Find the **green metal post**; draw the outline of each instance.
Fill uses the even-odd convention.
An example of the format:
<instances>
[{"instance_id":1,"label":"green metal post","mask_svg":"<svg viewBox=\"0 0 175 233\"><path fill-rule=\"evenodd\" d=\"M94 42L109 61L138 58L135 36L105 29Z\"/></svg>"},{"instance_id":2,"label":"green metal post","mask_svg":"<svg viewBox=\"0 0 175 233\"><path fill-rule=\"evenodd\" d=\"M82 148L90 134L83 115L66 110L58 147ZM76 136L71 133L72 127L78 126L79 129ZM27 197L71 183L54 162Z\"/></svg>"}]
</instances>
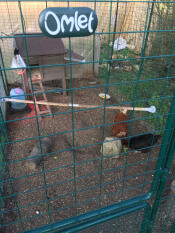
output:
<instances>
[{"instance_id":1,"label":"green metal post","mask_svg":"<svg viewBox=\"0 0 175 233\"><path fill-rule=\"evenodd\" d=\"M46 199L47 207L48 211L49 221L51 224L52 220L50 213L50 208L49 203L48 192L46 186L47 186L45 170L43 154L41 142L40 137L41 136L40 133L39 124L37 114L36 105L34 95L34 90L32 82L31 73L31 72L30 68L28 69L29 73L30 82L31 84L32 94L34 105L36 120L37 130L38 134L39 144L41 155L41 161L43 176L44 187ZM26 34L25 25L25 24L22 11L21 3L19 0L18 5L18 6L20 14L22 28L23 34L24 35ZM29 58L27 44L26 37L24 37L24 44L26 57L27 63L27 65L29 68L30 66Z\"/></svg>"},{"instance_id":2,"label":"green metal post","mask_svg":"<svg viewBox=\"0 0 175 233\"><path fill-rule=\"evenodd\" d=\"M107 66L105 82L105 96L104 103L103 120L102 135L101 139L102 137L102 144L104 140L104 128L105 130L104 126L106 119L106 97L108 89L109 79L110 78L109 73L109 71L110 65L108 61ZM100 186L99 197L98 208L102 207L101 206L101 199L100 199L102 191L102 182L103 166L103 143L102 145L102 149L100 159ZM108 42L107 57L109 60L110 52L110 33L108 35ZM110 3L110 13L109 28L109 32L110 32L111 24L112 8L112 0Z\"/></svg>"},{"instance_id":3,"label":"green metal post","mask_svg":"<svg viewBox=\"0 0 175 233\"><path fill-rule=\"evenodd\" d=\"M144 57L148 39L148 31L149 33L151 23L153 10L154 6L154 3L152 3L152 5L150 15L149 14L149 3L148 1L147 11L145 21L144 32L142 41L141 56L142 57ZM135 88L134 95L132 103L133 110L131 114L131 117L134 118L134 109L137 97L138 88L141 75L144 59L141 59L139 66L139 70L138 70L136 83ZM127 175L126 174L126 169L128 161L128 151L126 154L125 165L125 167L123 172L123 176ZM131 135L132 128L133 126L132 122L130 122L129 125L128 135ZM124 194L124 189L125 183L123 180L122 189L122 199ZM130 139L129 137L128 144L128 149L130 145Z\"/></svg>"},{"instance_id":4,"label":"green metal post","mask_svg":"<svg viewBox=\"0 0 175 233\"><path fill-rule=\"evenodd\" d=\"M6 71L4 70L1 69L3 68L4 69L5 65L4 67L4 61L3 60L1 48L0 49L0 58L2 65L2 67L0 67L0 71L2 72L2 79L5 92L6 96L7 94L7 80Z\"/></svg>"},{"instance_id":5,"label":"green metal post","mask_svg":"<svg viewBox=\"0 0 175 233\"><path fill-rule=\"evenodd\" d=\"M96 40L96 36L94 33L93 38L93 74L95 70L95 62L94 64L95 56L95 48L96 50L95 46ZM96 0L94 0L94 11L96 14Z\"/></svg>"},{"instance_id":6,"label":"green metal post","mask_svg":"<svg viewBox=\"0 0 175 233\"><path fill-rule=\"evenodd\" d=\"M114 31L112 42L111 55L111 59L112 61L113 51L114 43L116 34L115 34L117 26L118 11L119 4L119 0L117 0L117 2L115 16L114 28L113 33Z\"/></svg>"}]
</instances>

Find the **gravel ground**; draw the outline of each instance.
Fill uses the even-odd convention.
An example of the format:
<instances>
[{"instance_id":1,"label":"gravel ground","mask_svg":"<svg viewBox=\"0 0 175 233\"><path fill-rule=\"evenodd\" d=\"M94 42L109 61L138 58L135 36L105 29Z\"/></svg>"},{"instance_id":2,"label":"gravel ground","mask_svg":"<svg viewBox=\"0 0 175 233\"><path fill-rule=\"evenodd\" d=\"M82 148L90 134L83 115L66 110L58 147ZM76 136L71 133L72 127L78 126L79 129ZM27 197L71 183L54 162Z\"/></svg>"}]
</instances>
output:
<instances>
[{"instance_id":1,"label":"gravel ground","mask_svg":"<svg viewBox=\"0 0 175 233\"><path fill-rule=\"evenodd\" d=\"M103 109L97 109L73 113L74 122L72 124L72 113L60 114L53 117L44 117L37 123L35 119L29 119L8 124L9 141L13 143L9 144L7 151L7 160L8 164L5 179L13 178L13 181L5 182L4 191L4 195L5 201L3 221L4 226L1 231L15 233L29 230L70 217L88 212L96 209L102 207L146 193L149 189L152 180L157 157L159 152L158 148L153 149L152 154L134 153L122 154L119 159L113 158L104 159L102 164L100 158L100 145L86 146L84 145L102 142L103 127L86 128L103 124ZM56 153L44 157L42 164L34 171L29 168L25 159L29 154L36 141L29 138L38 136L37 127L39 127L40 135L51 135L52 143L52 152ZM74 91L73 96L74 103L91 104L98 105L103 104L103 100L98 97L98 93L104 92L104 88L93 88ZM149 131L150 127L145 122L139 121L134 121L131 134L136 134ZM70 94L66 96L56 94L48 95L49 101L66 103L70 102ZM112 123L117 112L116 110L106 110L105 123ZM88 81L80 80L73 82L73 87L77 87L88 86ZM112 136L112 131L111 126L104 126L104 137ZM52 108L53 113L68 112L71 108ZM107 103L111 104L120 102L111 90L110 93L112 97ZM12 115L9 119L18 119L24 117L24 114ZM71 131L73 126L76 129L85 128L87 129L74 131L74 136ZM74 146L78 147L73 153L72 149L74 139ZM14 143L13 141L28 139L26 140ZM103 184L100 189L99 183ZM64 135L59 133L65 131Z\"/></svg>"}]
</instances>

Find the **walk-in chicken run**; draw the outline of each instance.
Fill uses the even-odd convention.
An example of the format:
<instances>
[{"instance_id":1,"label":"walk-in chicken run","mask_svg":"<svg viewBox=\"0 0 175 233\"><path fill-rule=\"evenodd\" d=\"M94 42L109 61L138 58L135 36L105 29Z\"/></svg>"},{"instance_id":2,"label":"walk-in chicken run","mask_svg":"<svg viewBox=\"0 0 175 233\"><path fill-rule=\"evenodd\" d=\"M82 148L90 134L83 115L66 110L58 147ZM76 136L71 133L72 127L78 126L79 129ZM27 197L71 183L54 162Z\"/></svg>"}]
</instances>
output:
<instances>
[{"instance_id":1,"label":"walk-in chicken run","mask_svg":"<svg viewBox=\"0 0 175 233\"><path fill-rule=\"evenodd\" d=\"M51 2L5 1L0 6L7 23L0 22L1 31L0 82L1 129L0 138L1 142L0 157L1 184L0 205L1 210L0 221L0 232L8 233L31 232L122 232L167 232L173 228L174 214L166 214L167 202L175 209L174 201L165 202L160 212L158 208L161 204L155 201L162 200L163 190L167 190L168 196L175 196L175 187L173 155L175 97L174 68L174 39L164 43L164 37L158 38L157 33L158 29L163 31L159 24L164 13L161 7L166 6L168 11L168 3L152 1L115 1L92 1L87 3L75 2ZM156 218L161 211L161 224ZM156 40L160 42L161 50L157 47ZM158 17L158 8L162 13ZM141 15L137 9L143 10ZM174 31L174 27L166 29ZM128 7L132 10L133 14L129 12ZM167 171L166 175L162 172Z\"/></svg>"},{"instance_id":2,"label":"walk-in chicken run","mask_svg":"<svg viewBox=\"0 0 175 233\"><path fill-rule=\"evenodd\" d=\"M27 225L24 223L26 229L39 226L42 222L49 223L48 215L42 215L47 212L46 193L46 189L53 220L56 221L73 216L75 212L73 205L74 201L74 183L76 179L78 210L79 214L81 214L97 208L99 191L100 173L102 172L102 181L103 187L101 203L103 207L107 205L123 199L134 197L135 193L139 193L144 192L139 188L129 189L142 183L150 150L152 150L151 157L157 157L159 148L152 148L156 145L158 136L153 134L149 125L143 121L136 121L131 116L133 107L121 107L121 112L116 96L114 99L112 91L110 94L112 98L106 102L105 124L103 124L104 110L104 100L100 98L98 94L104 91L104 87L98 87L87 89L78 89L82 87L90 87L89 83L92 79L73 82L75 104L71 105L71 93L66 96L56 93L47 93L48 102L45 104L50 104L51 114L43 115L38 116L37 112L31 100L8 99L12 110L16 105L25 107L25 111L16 112L9 111L8 118L8 131L9 143L7 150L8 169L13 179L13 183L15 199L11 197L12 193L7 172L6 174L4 190L7 197L5 200L5 210L13 209L11 215L5 211L4 218L4 223L18 219L18 215L15 210L16 202L22 207L22 218L27 219L34 215L38 220L33 219L27 220ZM145 189L145 193L149 188L149 182L152 178L155 166L155 162L153 158L150 164L152 172L148 173ZM151 108L138 108L139 113L144 110L152 116ZM131 121L133 126L132 137L129 133L129 123ZM16 228L13 225L13 232L20 232L15 223ZM123 175L124 169L127 167L127 174ZM125 193L120 193L124 187ZM38 127L40 133L38 138ZM24 105L27 101L30 104ZM110 192L114 192L113 196ZM59 211L55 211L58 207ZM52 106L53 103L57 105ZM125 164L127 159L127 166Z\"/></svg>"}]
</instances>

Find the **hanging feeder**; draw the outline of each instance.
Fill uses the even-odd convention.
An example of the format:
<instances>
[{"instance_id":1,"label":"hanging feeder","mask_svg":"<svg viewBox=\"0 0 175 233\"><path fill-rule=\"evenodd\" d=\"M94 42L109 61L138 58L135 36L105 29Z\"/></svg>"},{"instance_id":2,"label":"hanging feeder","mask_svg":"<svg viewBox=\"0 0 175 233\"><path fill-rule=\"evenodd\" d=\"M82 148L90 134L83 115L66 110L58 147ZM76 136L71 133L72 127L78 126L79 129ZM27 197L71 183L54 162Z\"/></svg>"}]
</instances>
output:
<instances>
[{"instance_id":1,"label":"hanging feeder","mask_svg":"<svg viewBox=\"0 0 175 233\"><path fill-rule=\"evenodd\" d=\"M15 70L15 73L18 75L23 75L24 74L26 70L25 69L21 69L19 70Z\"/></svg>"},{"instance_id":2,"label":"hanging feeder","mask_svg":"<svg viewBox=\"0 0 175 233\"><path fill-rule=\"evenodd\" d=\"M22 67L26 67L26 65L23 60L21 56L18 54L14 56L12 60L11 67L11 68L15 68L14 72L18 75L22 75L24 74L26 70L25 68L21 69ZM20 69L17 69L18 68Z\"/></svg>"}]
</instances>

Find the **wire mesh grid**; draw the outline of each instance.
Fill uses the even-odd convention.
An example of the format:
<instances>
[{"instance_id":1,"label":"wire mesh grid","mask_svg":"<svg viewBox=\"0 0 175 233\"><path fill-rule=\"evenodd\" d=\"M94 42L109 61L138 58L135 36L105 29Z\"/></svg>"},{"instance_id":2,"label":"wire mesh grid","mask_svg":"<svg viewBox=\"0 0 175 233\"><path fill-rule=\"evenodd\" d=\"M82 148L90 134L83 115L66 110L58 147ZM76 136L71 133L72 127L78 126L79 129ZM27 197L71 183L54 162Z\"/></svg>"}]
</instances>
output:
<instances>
[{"instance_id":1,"label":"wire mesh grid","mask_svg":"<svg viewBox=\"0 0 175 233\"><path fill-rule=\"evenodd\" d=\"M14 50L14 43L17 38L16 34L22 34L25 46L25 60L30 81L32 83L32 71L39 68L44 69L46 74L49 69L60 68L67 69L67 82L66 89L60 88L57 80L56 84L45 82L45 89L48 85L55 86L45 92L49 102L92 105L97 105L97 107L82 108L70 107L52 107L52 114L38 115L35 102L31 114L20 113L8 116L1 124L6 124L8 129L8 141L6 136L5 141L1 139L1 144L7 148L6 159L3 164L6 170L4 177L1 181L4 188L3 198L4 206L1 213L3 232L22 232L73 217L133 198L142 196L154 191L157 187L155 174L161 169L157 165L160 146L168 147L170 142L160 143L155 143L153 138L149 144L146 143L137 150L127 147L117 154L104 155L103 143L106 137L112 137L112 127L118 123L113 121L118 111L108 109L106 105L117 106L148 107L152 105L156 106L157 110L155 114L144 112L128 111L127 119L123 119L119 122L128 125L127 137L145 135L149 133L154 135L172 131L172 127L166 128L165 123L168 117L171 102L174 95L174 68L173 64L174 54L174 24L170 27L163 23L163 19L157 20L158 9L163 12L162 8L173 12L175 4L169 2L141 1L80 1L74 2L26 1L14 2L7 1L1 3L2 18L0 23L1 31L1 44L4 66L9 84L9 91L16 81L18 86L22 87L21 79L10 66ZM30 49L25 41L30 37L43 37L40 31L37 21L41 11L47 7L68 7L88 6L96 11L98 18L98 27L95 35L83 38L69 38L63 39L64 46L68 51L68 60L66 64L59 63L39 64L35 62L31 65ZM123 220L110 222L92 229L92 232L139 232L142 215L135 212L128 221L122 216ZM41 157L41 163L32 171L27 159L34 145L38 140ZM119 51L113 51L114 42L119 36L127 41L127 48ZM47 137L51 140L51 150L45 153L41 140ZM73 51L85 59L85 63L78 62L72 63ZM73 78L77 75L75 66L83 67L83 72L80 79ZM102 99L97 95L101 92L111 94L111 100ZM32 99L36 87L32 84L32 93L25 93L27 99ZM171 39L169 44L164 38L167 32ZM165 47L161 51L157 49L159 43ZM96 64L96 75L92 73ZM66 91L68 95L60 95ZM42 91L36 97L42 96ZM159 161L165 158L159 156ZM31 36L25 33L33 33ZM91 84L92 80L97 84ZM114 137L111 141L117 141ZM110 224L111 230L107 229ZM1 99L6 96L1 95ZM130 224L133 220L135 224Z\"/></svg>"},{"instance_id":2,"label":"wire mesh grid","mask_svg":"<svg viewBox=\"0 0 175 233\"><path fill-rule=\"evenodd\" d=\"M158 207L158 212L156 218L155 224L153 228L153 232L173 232L174 230L174 225L173 227L175 216L175 192L173 186L175 178L175 166L174 162L173 162L170 169L170 173L167 180L160 202L159 209Z\"/></svg>"}]
</instances>

